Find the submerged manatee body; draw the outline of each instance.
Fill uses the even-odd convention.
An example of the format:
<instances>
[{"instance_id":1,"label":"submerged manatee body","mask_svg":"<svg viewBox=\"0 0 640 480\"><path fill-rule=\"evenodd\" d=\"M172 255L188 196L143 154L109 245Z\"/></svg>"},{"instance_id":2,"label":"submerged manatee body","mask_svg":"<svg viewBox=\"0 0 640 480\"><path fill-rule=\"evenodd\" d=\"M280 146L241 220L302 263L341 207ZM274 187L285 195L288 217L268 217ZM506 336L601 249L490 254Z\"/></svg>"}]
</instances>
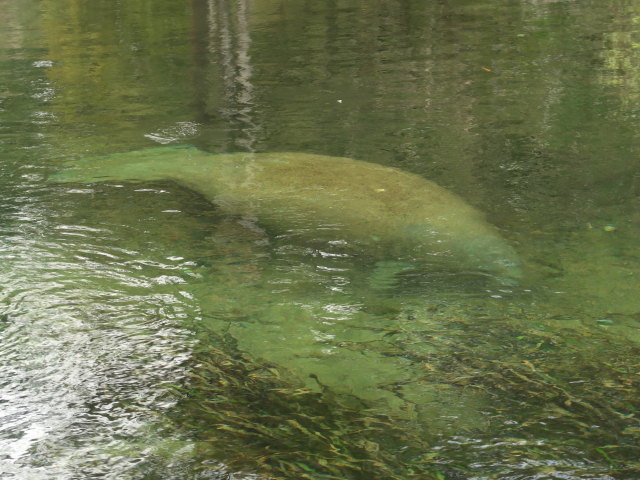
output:
<instances>
[{"instance_id":1,"label":"submerged manatee body","mask_svg":"<svg viewBox=\"0 0 640 480\"><path fill-rule=\"evenodd\" d=\"M421 177L393 168L347 158L298 153L258 153L210 154L192 147L162 147L100 157L75 162L52 178L58 182L149 181L170 180L198 192L227 214L252 216L268 230L280 234L292 233L305 239L343 243L378 259L390 259L439 265L447 265L488 274L502 280L518 279L521 275L517 254L494 227L485 221L483 215L456 195Z\"/></svg>"}]
</instances>

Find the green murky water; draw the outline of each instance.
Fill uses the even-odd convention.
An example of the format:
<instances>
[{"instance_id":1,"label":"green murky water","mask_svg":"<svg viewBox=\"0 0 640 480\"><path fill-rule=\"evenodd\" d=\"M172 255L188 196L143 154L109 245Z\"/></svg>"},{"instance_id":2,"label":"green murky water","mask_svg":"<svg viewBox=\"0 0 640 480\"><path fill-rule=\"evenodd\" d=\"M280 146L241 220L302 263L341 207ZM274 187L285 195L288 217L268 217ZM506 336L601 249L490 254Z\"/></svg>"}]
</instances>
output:
<instances>
[{"instance_id":1,"label":"green murky water","mask_svg":"<svg viewBox=\"0 0 640 480\"><path fill-rule=\"evenodd\" d=\"M638 129L640 84L636 60L640 2L548 1L496 2L194 0L188 3L164 1L0 0L0 477L22 479L466 479L634 479L640 477L638 408L640 308ZM169 182L60 185L48 180L66 161L163 145L193 145L211 153L287 151L351 157L402 169L435 181L483 212L521 256L525 274L520 284L507 287L456 272L404 271L390 278L363 256L323 250L265 230L254 218L229 216L194 192Z\"/></svg>"}]
</instances>

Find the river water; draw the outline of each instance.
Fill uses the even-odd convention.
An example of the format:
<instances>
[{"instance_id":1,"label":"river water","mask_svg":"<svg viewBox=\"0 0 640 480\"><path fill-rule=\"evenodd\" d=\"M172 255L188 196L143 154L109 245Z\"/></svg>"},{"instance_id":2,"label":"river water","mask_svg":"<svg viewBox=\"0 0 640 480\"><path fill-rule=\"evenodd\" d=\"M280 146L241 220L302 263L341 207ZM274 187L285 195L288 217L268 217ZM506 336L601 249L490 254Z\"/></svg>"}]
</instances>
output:
<instances>
[{"instance_id":1,"label":"river water","mask_svg":"<svg viewBox=\"0 0 640 480\"><path fill-rule=\"evenodd\" d=\"M0 478L15 479L428 479L634 479L640 477L639 448L640 224L638 20L640 1L432 1L169 0L0 0ZM170 182L55 184L49 176L83 158L154 147L192 145L209 152L297 152L349 157L398 168L435 181L486 214L522 259L524 276L516 286L452 272L391 271L363 256L318 249L295 242L296 235L274 235L252 218L227 215L195 192Z\"/></svg>"}]
</instances>

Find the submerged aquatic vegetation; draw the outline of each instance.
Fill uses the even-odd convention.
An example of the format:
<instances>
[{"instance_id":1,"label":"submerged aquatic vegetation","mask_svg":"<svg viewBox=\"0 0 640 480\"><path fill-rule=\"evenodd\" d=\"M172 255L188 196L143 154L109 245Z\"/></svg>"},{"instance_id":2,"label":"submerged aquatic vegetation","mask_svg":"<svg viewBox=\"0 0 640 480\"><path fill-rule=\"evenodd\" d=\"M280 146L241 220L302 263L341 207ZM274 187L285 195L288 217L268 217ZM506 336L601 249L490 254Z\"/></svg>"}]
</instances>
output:
<instances>
[{"instance_id":1,"label":"submerged aquatic vegetation","mask_svg":"<svg viewBox=\"0 0 640 480\"><path fill-rule=\"evenodd\" d=\"M440 459L446 459L475 478L490 479L507 478L636 479L640 474L640 398L637 391L640 386L640 350L637 345L593 330L565 328L548 319L521 318L519 323L509 319L485 318L479 321L457 316L442 317L448 331L450 347L447 352L411 356L413 360L428 365L422 380L452 388L480 390L491 401L483 409L487 425L485 429L452 436L443 434L433 447L438 449ZM411 352L412 344L429 341L429 332L411 331L412 340L398 338L399 346Z\"/></svg>"},{"instance_id":2,"label":"submerged aquatic vegetation","mask_svg":"<svg viewBox=\"0 0 640 480\"><path fill-rule=\"evenodd\" d=\"M195 460L201 470L220 468L210 460L216 458L233 469L254 472L268 479L500 479L504 478L631 479L640 476L640 421L637 417L639 407L640 365L639 347L595 332L556 327L549 321L519 323L507 318L466 318L449 311L429 312L442 326L425 328L420 312L406 313L405 327L390 333L391 342L377 345L380 354L408 358L424 372L417 381L460 392L478 391L489 400L482 408L484 424L454 432L430 428L429 419L401 418L351 396L338 394L318 381L318 390L303 388L283 368L255 360L237 349L232 338L210 334L202 340L200 350L194 358L188 383L174 388L181 399L172 420L181 433L196 443ZM422 345L433 342L434 335L439 335L439 348L424 352ZM407 385L387 386L403 398Z\"/></svg>"},{"instance_id":3,"label":"submerged aquatic vegetation","mask_svg":"<svg viewBox=\"0 0 640 480\"><path fill-rule=\"evenodd\" d=\"M270 479L442 479L441 471L430 463L427 444L413 427L376 410L368 408L357 399L338 396L319 384L319 391L301 387L286 377L286 373L274 366L256 361L234 348L233 343L212 334L208 344L195 359L189 383L186 387L175 387L182 400L173 421L198 443L196 456L206 459L216 458L233 468L257 472ZM218 468L217 464L203 461L200 468Z\"/></svg>"}]
</instances>

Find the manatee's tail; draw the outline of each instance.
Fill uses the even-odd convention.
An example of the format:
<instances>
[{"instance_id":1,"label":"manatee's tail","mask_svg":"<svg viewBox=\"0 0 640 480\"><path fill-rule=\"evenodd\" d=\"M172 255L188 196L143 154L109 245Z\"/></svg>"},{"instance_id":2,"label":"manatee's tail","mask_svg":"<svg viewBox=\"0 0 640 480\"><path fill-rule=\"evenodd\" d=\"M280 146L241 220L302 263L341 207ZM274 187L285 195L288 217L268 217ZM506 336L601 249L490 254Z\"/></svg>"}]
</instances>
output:
<instances>
[{"instance_id":1,"label":"manatee's tail","mask_svg":"<svg viewBox=\"0 0 640 480\"><path fill-rule=\"evenodd\" d=\"M63 163L63 169L48 177L51 181L59 183L94 183L112 180L129 181L154 180L166 178L166 172L170 171L170 167L176 168L176 163L186 157L201 155L205 153L191 146L171 146L145 149L122 153L118 153L102 156L85 158L80 160Z\"/></svg>"}]
</instances>

